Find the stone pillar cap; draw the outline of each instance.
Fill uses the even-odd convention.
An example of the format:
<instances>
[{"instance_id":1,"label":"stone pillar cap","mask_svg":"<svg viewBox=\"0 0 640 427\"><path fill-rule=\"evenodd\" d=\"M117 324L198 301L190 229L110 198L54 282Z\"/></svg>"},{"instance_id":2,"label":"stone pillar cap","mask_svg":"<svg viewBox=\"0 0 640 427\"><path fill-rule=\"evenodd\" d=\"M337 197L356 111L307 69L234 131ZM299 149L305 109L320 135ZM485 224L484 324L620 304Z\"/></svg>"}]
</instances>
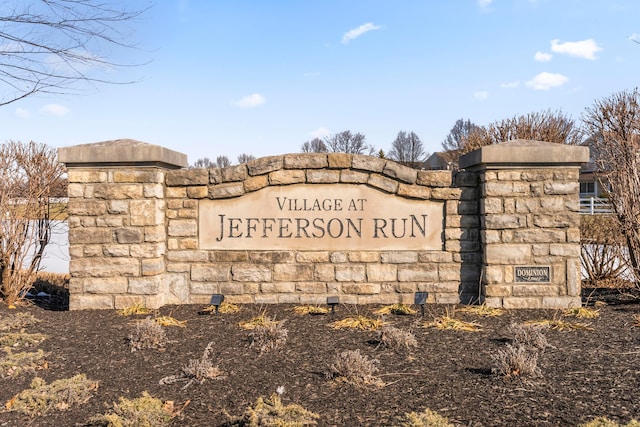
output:
<instances>
[{"instance_id":1,"label":"stone pillar cap","mask_svg":"<svg viewBox=\"0 0 640 427\"><path fill-rule=\"evenodd\" d=\"M481 166L505 167L503 168L529 166L537 167L560 166L578 166L589 161L589 147L530 140L518 139L502 143L485 146L461 156L459 160L459 165L462 169Z\"/></svg>"},{"instance_id":2,"label":"stone pillar cap","mask_svg":"<svg viewBox=\"0 0 640 427\"><path fill-rule=\"evenodd\" d=\"M90 167L113 166L154 166L172 169L188 167L187 155L159 146L131 139L119 139L107 141L58 148L58 159L68 167Z\"/></svg>"}]
</instances>

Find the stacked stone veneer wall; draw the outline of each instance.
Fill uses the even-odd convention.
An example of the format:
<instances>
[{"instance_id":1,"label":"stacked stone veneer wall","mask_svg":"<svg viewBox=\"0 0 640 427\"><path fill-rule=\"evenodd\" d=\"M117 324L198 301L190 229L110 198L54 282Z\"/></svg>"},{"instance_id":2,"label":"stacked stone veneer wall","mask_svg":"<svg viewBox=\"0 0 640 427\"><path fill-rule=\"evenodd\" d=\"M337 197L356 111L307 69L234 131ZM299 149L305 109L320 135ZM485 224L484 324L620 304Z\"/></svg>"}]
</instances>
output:
<instances>
[{"instance_id":1,"label":"stacked stone veneer wall","mask_svg":"<svg viewBox=\"0 0 640 427\"><path fill-rule=\"evenodd\" d=\"M158 147L128 139L59 149L59 159L67 165L69 174L70 308L121 308L137 302L154 308L166 304L207 303L213 293L223 293L228 301L244 303L325 303L327 296L339 296L341 303L377 303L412 302L416 291L428 291L430 303L454 303L486 300L490 305L510 307L564 307L579 304L578 168L575 157L569 165L554 163L531 169L531 164L521 165L509 158L492 166L493 152L477 153L465 160L467 171L418 171L384 159L342 153L277 155L222 169L186 169L186 156ZM441 246L434 250L389 250L373 247L362 250L348 250L338 247L327 250L308 248L292 250L209 250L200 248L199 203L240 198L267 188L301 185L366 186L391 197L441 203L444 211ZM549 283L519 283L513 278L515 265L548 265L551 271ZM508 162L510 170L500 170Z\"/></svg>"}]
</instances>

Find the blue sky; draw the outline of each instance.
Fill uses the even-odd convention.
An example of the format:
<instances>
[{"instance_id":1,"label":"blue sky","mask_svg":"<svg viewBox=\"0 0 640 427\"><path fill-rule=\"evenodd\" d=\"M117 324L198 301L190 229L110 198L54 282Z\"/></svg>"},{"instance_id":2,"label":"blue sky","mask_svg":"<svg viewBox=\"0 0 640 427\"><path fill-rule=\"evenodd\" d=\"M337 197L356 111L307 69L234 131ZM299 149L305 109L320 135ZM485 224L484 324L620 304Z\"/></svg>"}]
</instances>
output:
<instances>
[{"instance_id":1,"label":"blue sky","mask_svg":"<svg viewBox=\"0 0 640 427\"><path fill-rule=\"evenodd\" d=\"M631 40L640 37L640 2L636 0L344 0L158 0L144 16L131 24L140 50L114 53L114 60L150 62L146 65L116 72L114 79L139 81L134 84L85 88L80 95L31 97L0 108L1 140L32 140L58 147L122 138L132 138L187 153L190 163L201 157L227 156L234 161L241 152L261 156L297 152L304 141L347 130L364 134L369 144L387 151L399 131L416 131L429 152L440 151L440 145L457 119L464 118L481 125L517 114L559 109L577 119L595 101L621 90L634 89L640 82L640 45ZM130 7L147 5L147 1L128 1Z\"/></svg>"}]
</instances>

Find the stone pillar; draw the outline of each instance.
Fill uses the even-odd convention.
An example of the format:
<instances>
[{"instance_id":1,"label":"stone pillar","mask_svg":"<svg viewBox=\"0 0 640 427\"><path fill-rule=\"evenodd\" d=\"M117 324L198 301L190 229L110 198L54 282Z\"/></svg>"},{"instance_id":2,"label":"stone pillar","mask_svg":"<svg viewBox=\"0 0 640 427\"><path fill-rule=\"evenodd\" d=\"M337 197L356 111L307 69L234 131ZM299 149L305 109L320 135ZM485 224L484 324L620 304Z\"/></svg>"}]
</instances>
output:
<instances>
[{"instance_id":1,"label":"stone pillar","mask_svg":"<svg viewBox=\"0 0 640 427\"><path fill-rule=\"evenodd\" d=\"M165 281L165 256L167 247L164 186L166 170L188 166L186 155L157 146L131 140L117 140L62 148L58 150L58 158L68 169L70 269L70 309L122 308L138 302L152 309L172 302Z\"/></svg>"},{"instance_id":2,"label":"stone pillar","mask_svg":"<svg viewBox=\"0 0 640 427\"><path fill-rule=\"evenodd\" d=\"M523 140L516 141L483 147L460 158L460 167L479 174L481 187L480 208L480 229L484 268L482 281L484 300L490 306L509 308L566 308L581 305L580 289L579 172L580 165L588 161L589 155L587 147Z\"/></svg>"}]
</instances>

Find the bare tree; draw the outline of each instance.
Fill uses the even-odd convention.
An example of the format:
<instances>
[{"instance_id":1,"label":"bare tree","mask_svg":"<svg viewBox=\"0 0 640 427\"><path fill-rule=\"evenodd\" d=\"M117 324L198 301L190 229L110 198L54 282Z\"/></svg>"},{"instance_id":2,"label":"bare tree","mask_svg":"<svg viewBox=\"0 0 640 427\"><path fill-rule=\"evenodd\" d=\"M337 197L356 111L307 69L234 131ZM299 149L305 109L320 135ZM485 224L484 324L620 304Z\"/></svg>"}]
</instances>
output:
<instances>
[{"instance_id":1,"label":"bare tree","mask_svg":"<svg viewBox=\"0 0 640 427\"><path fill-rule=\"evenodd\" d=\"M426 159L427 155L423 144L418 135L413 132L408 132L400 131L392 144L392 146L387 156L388 158L408 166L415 168L420 168Z\"/></svg>"},{"instance_id":2,"label":"bare tree","mask_svg":"<svg viewBox=\"0 0 640 427\"><path fill-rule=\"evenodd\" d=\"M25 144L18 142L8 142L0 146L0 296L9 306L21 299L25 291L29 289L38 270L44 250L50 239L54 214L51 208L52 196L62 185L64 169L57 159L56 150L45 145L32 142Z\"/></svg>"},{"instance_id":3,"label":"bare tree","mask_svg":"<svg viewBox=\"0 0 640 427\"><path fill-rule=\"evenodd\" d=\"M324 142L330 152L340 152L358 154L365 154L372 155L376 152L374 148L366 143L366 138L363 134L357 133L353 134L348 130L326 137Z\"/></svg>"},{"instance_id":4,"label":"bare tree","mask_svg":"<svg viewBox=\"0 0 640 427\"><path fill-rule=\"evenodd\" d=\"M0 92L4 95L0 100L0 105L5 105L37 93L68 93L78 89L79 83L129 83L114 81L113 69L139 65L116 62L102 55L115 48L130 48L135 47L128 40L124 25L140 16L147 9L129 10L110 5L104 0L21 0L2 2L0 21Z\"/></svg>"},{"instance_id":5,"label":"bare tree","mask_svg":"<svg viewBox=\"0 0 640 427\"><path fill-rule=\"evenodd\" d=\"M326 145L320 138L315 138L310 141L304 142L301 147L301 152L306 153L325 153L329 151Z\"/></svg>"},{"instance_id":6,"label":"bare tree","mask_svg":"<svg viewBox=\"0 0 640 427\"><path fill-rule=\"evenodd\" d=\"M587 109L583 117L584 122L593 139L592 143L596 154L595 161L602 180L609 185L609 197L625 238L628 254L628 260L632 268L636 283L640 283L640 228L638 222L640 215L640 93L637 88L632 91L624 91L616 93L609 97L595 102L593 106Z\"/></svg>"},{"instance_id":7,"label":"bare tree","mask_svg":"<svg viewBox=\"0 0 640 427\"><path fill-rule=\"evenodd\" d=\"M231 162L229 158L225 155L220 155L222 156L217 156L216 161L214 165L215 167L222 168L226 167L231 166Z\"/></svg>"},{"instance_id":8,"label":"bare tree","mask_svg":"<svg viewBox=\"0 0 640 427\"><path fill-rule=\"evenodd\" d=\"M207 169L216 167L216 164L213 162L207 157L197 159L193 164L192 167L195 168L205 168Z\"/></svg>"},{"instance_id":9,"label":"bare tree","mask_svg":"<svg viewBox=\"0 0 640 427\"><path fill-rule=\"evenodd\" d=\"M243 153L237 157L237 160L240 165L241 164L246 163L252 160L254 160L257 158L254 156L249 154Z\"/></svg>"},{"instance_id":10,"label":"bare tree","mask_svg":"<svg viewBox=\"0 0 640 427\"><path fill-rule=\"evenodd\" d=\"M478 130L480 127L473 123L468 119L458 119L443 142L442 145L443 150L449 152L460 152L464 147L465 142L469 139L469 135Z\"/></svg>"}]
</instances>

